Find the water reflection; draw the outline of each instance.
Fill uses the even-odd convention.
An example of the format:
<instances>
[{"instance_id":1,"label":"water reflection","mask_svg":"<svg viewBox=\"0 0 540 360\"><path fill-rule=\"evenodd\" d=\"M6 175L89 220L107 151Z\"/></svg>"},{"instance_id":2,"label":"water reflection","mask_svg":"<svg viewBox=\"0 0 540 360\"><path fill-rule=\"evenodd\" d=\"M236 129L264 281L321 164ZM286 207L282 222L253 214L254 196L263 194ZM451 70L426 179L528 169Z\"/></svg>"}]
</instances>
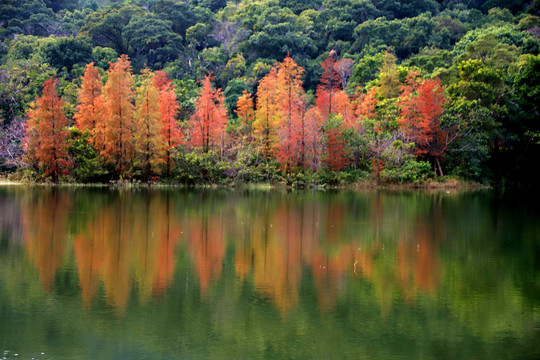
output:
<instances>
[{"instance_id":1,"label":"water reflection","mask_svg":"<svg viewBox=\"0 0 540 360\"><path fill-rule=\"evenodd\" d=\"M32 194L24 203L21 213L21 220L28 258L33 265L38 269L40 276L41 283L45 291L49 291L53 288L55 275L62 262L68 238L67 218L71 204L70 200L65 193L54 191L48 191L42 193Z\"/></svg>"},{"instance_id":2,"label":"water reflection","mask_svg":"<svg viewBox=\"0 0 540 360\"><path fill-rule=\"evenodd\" d=\"M103 282L108 303L122 313L128 304L130 294L135 283L141 304L148 302L152 296L161 295L171 282L175 266L174 249L180 238L180 226L172 211L170 196L153 196L147 194L136 198L120 195L114 201L102 203L100 207L95 208L84 226L79 229L75 236L74 247L82 296L85 303L89 304L96 293L100 280Z\"/></svg>"},{"instance_id":3,"label":"water reflection","mask_svg":"<svg viewBox=\"0 0 540 360\"><path fill-rule=\"evenodd\" d=\"M72 248L83 303L90 306L102 284L107 303L121 313L127 308L132 291L136 291L140 303L148 303L153 297L163 294L170 285L174 274L177 247L182 240L197 281L201 296L205 297L222 274L227 246L233 254L235 276L242 281L252 281L259 296L270 298L283 316L298 304L300 283L306 272L313 276L320 310L328 312L334 308L340 291L344 291L350 279L360 278L373 282L383 313L388 310L393 295L397 290L406 302L413 303L419 293L436 293L440 283L439 256L434 235L443 226L436 213L427 218L423 212L408 214L391 202L386 209L380 196L367 197L364 203L354 204L365 208L351 208L345 198L311 194L296 196L278 193L253 199L240 197L239 204L232 205L228 196L213 193L208 200L203 200L208 194L185 194L177 196L170 192L145 191L134 193L111 193L73 194L55 189L43 189L24 196L20 212L27 257L38 271L44 291L53 291L56 271L72 257L65 252ZM404 221L394 224L397 218Z\"/></svg>"},{"instance_id":4,"label":"water reflection","mask_svg":"<svg viewBox=\"0 0 540 360\"><path fill-rule=\"evenodd\" d=\"M149 309L165 318L212 322L212 331L221 334L237 334L237 319L245 319L244 323L261 322L256 328L268 321L267 301L282 324L301 321L305 324L326 317L343 316L343 332L359 333L357 322L373 318L374 309L384 325L384 319L422 328L409 312L419 308L431 317L441 305L452 314L434 322L456 327L455 320L476 335L497 336L497 326L529 335L540 317L534 284L538 277L534 269L540 234L538 224L523 217L510 219L504 208L493 214L489 196L482 201L481 195L448 196L444 194L318 193L187 191L131 191L42 188L1 190L0 209L5 215L0 223L1 253L0 300L11 304L18 296L29 297L13 282L25 262L37 273L42 295L33 290L32 297L47 296L72 301L90 312L106 307L118 318L136 322L142 309ZM507 238L522 233L519 244L508 245ZM254 335L248 328L238 338ZM371 332L363 335L375 340L376 336ZM513 246L512 253L506 253L507 246Z\"/></svg>"}]
</instances>

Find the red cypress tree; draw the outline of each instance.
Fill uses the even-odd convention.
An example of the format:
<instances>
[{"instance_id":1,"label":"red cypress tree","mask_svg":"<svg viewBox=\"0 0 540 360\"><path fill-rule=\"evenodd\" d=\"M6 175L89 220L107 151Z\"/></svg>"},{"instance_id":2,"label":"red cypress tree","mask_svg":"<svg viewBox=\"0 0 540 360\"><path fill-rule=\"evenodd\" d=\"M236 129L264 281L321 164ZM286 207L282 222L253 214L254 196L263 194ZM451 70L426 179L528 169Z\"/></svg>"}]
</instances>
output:
<instances>
[{"instance_id":1,"label":"red cypress tree","mask_svg":"<svg viewBox=\"0 0 540 360\"><path fill-rule=\"evenodd\" d=\"M106 160L110 163L116 164L116 169L121 177L129 176L130 172L130 168L134 157L133 134L133 112L134 108L132 102L134 96L133 85L133 78L131 74L131 66L127 55L122 55L116 63L110 63L110 67L108 71L108 79L103 91L106 107L105 146L102 154Z\"/></svg>"},{"instance_id":2,"label":"red cypress tree","mask_svg":"<svg viewBox=\"0 0 540 360\"><path fill-rule=\"evenodd\" d=\"M155 85L158 90L162 90L171 86L171 81L168 77L167 73L164 72L160 70L159 70L155 72L154 80L155 84Z\"/></svg>"},{"instance_id":3,"label":"red cypress tree","mask_svg":"<svg viewBox=\"0 0 540 360\"><path fill-rule=\"evenodd\" d=\"M322 132L323 119L317 107L311 107L305 114L303 125L304 133L305 155L304 166L310 168L315 171L319 169L321 161L323 149Z\"/></svg>"},{"instance_id":4,"label":"red cypress tree","mask_svg":"<svg viewBox=\"0 0 540 360\"><path fill-rule=\"evenodd\" d=\"M155 80L156 86L159 90L159 102L160 120L161 128L160 132L166 144L165 155L164 159L166 168L167 176L170 176L174 165L172 155L175 148L183 143L183 135L181 131L180 126L177 120L177 114L180 109L174 89L174 86L165 73L158 71L156 73Z\"/></svg>"},{"instance_id":5,"label":"red cypress tree","mask_svg":"<svg viewBox=\"0 0 540 360\"><path fill-rule=\"evenodd\" d=\"M26 131L27 135L25 143L29 150L29 155L37 162L38 166L42 167L45 175L51 175L54 182L58 181L60 175L68 174L71 163L69 159L67 150L68 146L67 142L69 134L68 127L68 120L63 111L64 102L60 99L56 93L56 89L57 79L51 78L43 83L43 96L37 100L33 108L28 111L28 119Z\"/></svg>"},{"instance_id":6,"label":"red cypress tree","mask_svg":"<svg viewBox=\"0 0 540 360\"><path fill-rule=\"evenodd\" d=\"M256 115L253 126L254 128L254 137L264 157L269 158L273 155L277 141L277 124L279 115L277 98L278 98L277 88L278 74L277 67L273 67L269 73L260 80L257 90L257 102Z\"/></svg>"},{"instance_id":7,"label":"red cypress tree","mask_svg":"<svg viewBox=\"0 0 540 360\"><path fill-rule=\"evenodd\" d=\"M147 70L143 70L142 77L142 82L137 90L136 109L134 115L135 129L134 133L135 147L135 163L143 172L143 176L145 180L149 179L150 175L159 175L161 172L161 166L164 162L166 144L161 132L160 120L161 116L160 109L160 97L154 81L154 75Z\"/></svg>"},{"instance_id":8,"label":"red cypress tree","mask_svg":"<svg viewBox=\"0 0 540 360\"><path fill-rule=\"evenodd\" d=\"M329 57L324 60L322 64L323 72L316 93L316 102L320 113L326 121L330 115L337 112L334 106L335 98L335 94L341 90L340 86L341 80L339 73L336 70L336 61L334 52L332 52Z\"/></svg>"},{"instance_id":9,"label":"red cypress tree","mask_svg":"<svg viewBox=\"0 0 540 360\"><path fill-rule=\"evenodd\" d=\"M238 98L236 113L239 119L240 123L240 132L242 136L247 142L251 142L252 139L253 123L255 119L255 115L254 104L252 96L247 90L244 90L242 95Z\"/></svg>"},{"instance_id":10,"label":"red cypress tree","mask_svg":"<svg viewBox=\"0 0 540 360\"><path fill-rule=\"evenodd\" d=\"M191 136L191 145L197 147L202 147L203 151L207 152L212 148L218 145L222 146L224 142L224 130L227 123L227 112L224 103L224 97L220 89L214 90L211 80L211 77L207 75L204 80L200 95L196 102L196 110L190 119L192 127Z\"/></svg>"},{"instance_id":11,"label":"red cypress tree","mask_svg":"<svg viewBox=\"0 0 540 360\"><path fill-rule=\"evenodd\" d=\"M356 117L353 105L350 98L348 94L341 90L340 90L334 94L333 114L341 115L343 126L347 128L351 128L356 126Z\"/></svg>"},{"instance_id":12,"label":"red cypress tree","mask_svg":"<svg viewBox=\"0 0 540 360\"><path fill-rule=\"evenodd\" d=\"M359 95L355 102L356 106L355 113L357 117L359 123L375 118L376 114L375 110L378 102L377 95L377 87L371 87L366 93Z\"/></svg>"},{"instance_id":13,"label":"red cypress tree","mask_svg":"<svg viewBox=\"0 0 540 360\"><path fill-rule=\"evenodd\" d=\"M407 85L404 86L404 91L400 98L401 102L401 118L399 119L400 127L406 139L415 143L417 155L431 157L434 161L435 169L442 177L443 173L440 163L440 159L448 147L450 137L448 131L440 127L440 118L443 112L443 106L446 100L440 79L431 79L423 80L417 77L417 73L411 73L407 80Z\"/></svg>"},{"instance_id":14,"label":"red cypress tree","mask_svg":"<svg viewBox=\"0 0 540 360\"><path fill-rule=\"evenodd\" d=\"M102 151L104 147L105 109L104 99L101 95L102 89L101 76L98 70L94 66L93 62L86 66L85 73L82 78L81 88L79 93L78 104L74 115L76 127L82 131L88 131L90 134L89 142L98 152Z\"/></svg>"},{"instance_id":15,"label":"red cypress tree","mask_svg":"<svg viewBox=\"0 0 540 360\"><path fill-rule=\"evenodd\" d=\"M340 115L331 117L324 125L326 144L326 157L325 162L329 170L334 171L340 171L348 165L350 161L349 153L343 131L345 127L344 126Z\"/></svg>"},{"instance_id":16,"label":"red cypress tree","mask_svg":"<svg viewBox=\"0 0 540 360\"><path fill-rule=\"evenodd\" d=\"M301 78L304 71L289 55L284 60L278 67L277 86L279 111L278 138L277 148L275 156L279 163L286 168L286 172L290 172L292 166L296 165L299 159L299 151L301 136L299 123L301 120L304 109L302 81Z\"/></svg>"}]
</instances>

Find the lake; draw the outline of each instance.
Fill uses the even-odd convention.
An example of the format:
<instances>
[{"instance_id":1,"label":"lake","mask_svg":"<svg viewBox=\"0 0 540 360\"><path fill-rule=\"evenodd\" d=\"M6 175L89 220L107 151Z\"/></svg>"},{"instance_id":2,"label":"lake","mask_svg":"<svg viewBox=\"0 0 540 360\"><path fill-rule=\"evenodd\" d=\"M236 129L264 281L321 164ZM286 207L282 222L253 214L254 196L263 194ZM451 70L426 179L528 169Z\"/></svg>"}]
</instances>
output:
<instances>
[{"instance_id":1,"label":"lake","mask_svg":"<svg viewBox=\"0 0 540 360\"><path fill-rule=\"evenodd\" d=\"M7 359L540 359L540 210L533 198L498 195L490 191L464 192L401 192L365 191L290 192L273 190L129 190L102 188L63 188L0 186L0 357Z\"/></svg>"}]
</instances>

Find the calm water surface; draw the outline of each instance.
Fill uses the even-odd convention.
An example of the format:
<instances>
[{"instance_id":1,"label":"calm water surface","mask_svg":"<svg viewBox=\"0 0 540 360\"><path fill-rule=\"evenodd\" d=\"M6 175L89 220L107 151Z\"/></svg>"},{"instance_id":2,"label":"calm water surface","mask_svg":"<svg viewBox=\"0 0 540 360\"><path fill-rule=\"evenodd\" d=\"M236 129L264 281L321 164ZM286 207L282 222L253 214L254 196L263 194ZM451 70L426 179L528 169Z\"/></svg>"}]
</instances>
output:
<instances>
[{"instance_id":1,"label":"calm water surface","mask_svg":"<svg viewBox=\"0 0 540 360\"><path fill-rule=\"evenodd\" d=\"M0 358L15 359L540 359L540 213L534 200L500 197L488 192L464 193L317 192L291 193L275 191L225 191L74 189L0 187Z\"/></svg>"}]
</instances>

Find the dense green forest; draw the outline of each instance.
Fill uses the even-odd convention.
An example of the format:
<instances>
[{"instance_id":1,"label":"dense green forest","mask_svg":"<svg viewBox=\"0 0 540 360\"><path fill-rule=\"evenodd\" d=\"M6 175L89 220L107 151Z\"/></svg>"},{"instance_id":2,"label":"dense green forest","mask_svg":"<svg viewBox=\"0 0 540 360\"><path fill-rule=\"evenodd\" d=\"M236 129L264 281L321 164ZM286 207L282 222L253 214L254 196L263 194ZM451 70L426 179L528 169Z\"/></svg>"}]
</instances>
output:
<instances>
[{"instance_id":1,"label":"dense green forest","mask_svg":"<svg viewBox=\"0 0 540 360\"><path fill-rule=\"evenodd\" d=\"M370 179L385 183L418 183L430 178L450 176L502 187L532 186L540 149L540 1L510 0L232 0L140 0L117 2L86 0L3 0L0 6L0 171L15 179L49 179L79 182L106 182L120 179L157 180L186 183L283 182L300 186L313 183L334 184ZM110 107L123 101L112 94L117 76L127 76L126 106L134 113L127 140L133 151L113 154L113 145L97 145L100 135L82 126L81 114L87 113L82 89L94 70L106 109L101 118L113 117ZM183 138L158 151L152 147L165 140L153 126L164 123L163 105L167 95L176 105L171 116ZM206 125L217 131L215 145L195 130L199 120L214 116ZM49 139L55 146L53 166L40 153ZM45 130L45 119L55 118L51 103L60 105L61 121ZM101 136L108 142L114 131L110 121ZM148 132L140 133L145 118ZM263 103L278 104L274 111ZM207 99L212 105L210 111L203 105ZM153 110L143 104L160 104ZM152 153L160 153L161 159L152 159ZM264 125L264 116L274 119Z\"/></svg>"}]
</instances>

